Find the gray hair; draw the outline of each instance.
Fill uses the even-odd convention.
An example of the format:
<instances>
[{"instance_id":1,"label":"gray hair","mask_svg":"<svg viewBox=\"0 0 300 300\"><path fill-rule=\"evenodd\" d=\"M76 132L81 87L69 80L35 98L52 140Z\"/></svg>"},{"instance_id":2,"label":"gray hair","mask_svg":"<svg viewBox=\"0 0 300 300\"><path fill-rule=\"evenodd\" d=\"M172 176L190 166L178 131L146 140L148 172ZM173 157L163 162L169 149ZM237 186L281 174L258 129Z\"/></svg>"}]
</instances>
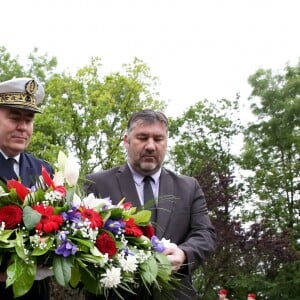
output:
<instances>
[{"instance_id":1,"label":"gray hair","mask_svg":"<svg viewBox=\"0 0 300 300\"><path fill-rule=\"evenodd\" d=\"M169 126L167 117L161 112L159 111L155 111L150 109L146 109L144 110L138 111L134 113L133 113L128 122L127 127L127 132L129 133L135 126L137 122L141 120L143 122L145 122L149 124L152 124L156 122L160 122L164 124L167 131Z\"/></svg>"}]
</instances>

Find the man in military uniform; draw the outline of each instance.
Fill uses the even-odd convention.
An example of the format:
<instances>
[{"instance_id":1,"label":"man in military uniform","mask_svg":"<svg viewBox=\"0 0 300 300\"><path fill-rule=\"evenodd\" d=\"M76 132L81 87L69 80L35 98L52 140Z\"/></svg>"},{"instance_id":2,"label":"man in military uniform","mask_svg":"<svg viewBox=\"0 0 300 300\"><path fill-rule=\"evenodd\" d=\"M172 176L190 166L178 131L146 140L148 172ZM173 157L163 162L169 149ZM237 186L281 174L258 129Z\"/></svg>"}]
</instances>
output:
<instances>
[{"instance_id":1,"label":"man in military uniform","mask_svg":"<svg viewBox=\"0 0 300 300\"><path fill-rule=\"evenodd\" d=\"M31 78L17 78L0 83L0 180L5 183L11 179L20 179L25 186L30 187L34 185L35 178L41 174L42 165L52 176L54 172L52 167L46 162L26 152L25 151L30 142L31 137L33 133L34 115L41 112L38 106L42 101L44 97L44 88L39 82ZM50 274L40 272L38 276L40 280L36 280L28 293L18 298L20 300L26 300L33 299L46 300L50 299L49 290L49 283L46 277ZM11 287L6 288L5 284L6 276L6 269L9 262L9 257L4 254L0 267L0 298L4 300L9 300L14 299Z\"/></svg>"}]
</instances>

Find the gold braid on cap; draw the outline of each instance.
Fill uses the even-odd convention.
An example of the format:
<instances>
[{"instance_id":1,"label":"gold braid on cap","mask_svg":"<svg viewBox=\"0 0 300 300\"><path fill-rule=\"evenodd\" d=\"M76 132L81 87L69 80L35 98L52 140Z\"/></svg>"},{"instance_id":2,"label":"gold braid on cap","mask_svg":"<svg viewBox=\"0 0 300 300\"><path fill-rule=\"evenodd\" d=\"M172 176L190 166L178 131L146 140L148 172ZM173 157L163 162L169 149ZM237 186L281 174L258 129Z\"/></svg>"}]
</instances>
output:
<instances>
[{"instance_id":1,"label":"gold braid on cap","mask_svg":"<svg viewBox=\"0 0 300 300\"><path fill-rule=\"evenodd\" d=\"M4 93L0 93L0 104L13 105L18 105L26 107L31 107L35 109L37 108L36 105L36 99L34 95L37 91L38 89L38 85L36 81L34 80L29 80L25 85L25 91L27 92L16 92Z\"/></svg>"}]
</instances>

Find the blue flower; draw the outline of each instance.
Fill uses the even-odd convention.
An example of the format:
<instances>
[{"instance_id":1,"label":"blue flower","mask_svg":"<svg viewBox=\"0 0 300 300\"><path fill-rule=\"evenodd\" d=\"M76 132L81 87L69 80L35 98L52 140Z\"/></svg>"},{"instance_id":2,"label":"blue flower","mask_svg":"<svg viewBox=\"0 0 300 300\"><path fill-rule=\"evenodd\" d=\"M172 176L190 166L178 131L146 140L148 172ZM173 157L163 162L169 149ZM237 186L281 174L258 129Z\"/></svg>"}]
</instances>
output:
<instances>
[{"instance_id":1,"label":"blue flower","mask_svg":"<svg viewBox=\"0 0 300 300\"><path fill-rule=\"evenodd\" d=\"M64 255L62 256L67 257L76 253L77 249L77 248L74 244L69 241L65 240L67 241L63 241L55 251L56 254L59 255Z\"/></svg>"},{"instance_id":2,"label":"blue flower","mask_svg":"<svg viewBox=\"0 0 300 300\"><path fill-rule=\"evenodd\" d=\"M78 223L81 217L81 213L79 211L78 212L76 207L72 207L72 209L71 209L66 212L64 212L61 214L65 221L70 221L74 223Z\"/></svg>"},{"instance_id":3,"label":"blue flower","mask_svg":"<svg viewBox=\"0 0 300 300\"><path fill-rule=\"evenodd\" d=\"M58 239L61 241L67 241L67 234L69 234L69 231L59 231L58 234Z\"/></svg>"},{"instance_id":4,"label":"blue flower","mask_svg":"<svg viewBox=\"0 0 300 300\"><path fill-rule=\"evenodd\" d=\"M153 247L156 252L161 253L166 249L164 246L163 242L160 241L157 236L153 235L155 236L152 236L151 241Z\"/></svg>"},{"instance_id":5,"label":"blue flower","mask_svg":"<svg viewBox=\"0 0 300 300\"><path fill-rule=\"evenodd\" d=\"M120 230L123 226L123 223L119 221L108 219L105 224L104 228L109 231L116 235L116 234L120 234Z\"/></svg>"}]
</instances>

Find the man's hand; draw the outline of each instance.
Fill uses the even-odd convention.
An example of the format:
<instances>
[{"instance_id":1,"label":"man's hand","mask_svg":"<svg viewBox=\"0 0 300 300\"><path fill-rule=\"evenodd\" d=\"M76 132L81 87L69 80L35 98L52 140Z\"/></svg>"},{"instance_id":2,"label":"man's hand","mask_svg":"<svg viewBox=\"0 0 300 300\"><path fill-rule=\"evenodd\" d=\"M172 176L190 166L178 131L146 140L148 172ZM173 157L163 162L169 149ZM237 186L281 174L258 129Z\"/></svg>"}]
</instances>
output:
<instances>
[{"instance_id":1,"label":"man's hand","mask_svg":"<svg viewBox=\"0 0 300 300\"><path fill-rule=\"evenodd\" d=\"M178 247L172 247L170 248L166 248L166 249L163 253L166 255L172 266L172 268L173 272L177 272L184 263L186 260L186 256L183 250L182 250Z\"/></svg>"}]
</instances>

